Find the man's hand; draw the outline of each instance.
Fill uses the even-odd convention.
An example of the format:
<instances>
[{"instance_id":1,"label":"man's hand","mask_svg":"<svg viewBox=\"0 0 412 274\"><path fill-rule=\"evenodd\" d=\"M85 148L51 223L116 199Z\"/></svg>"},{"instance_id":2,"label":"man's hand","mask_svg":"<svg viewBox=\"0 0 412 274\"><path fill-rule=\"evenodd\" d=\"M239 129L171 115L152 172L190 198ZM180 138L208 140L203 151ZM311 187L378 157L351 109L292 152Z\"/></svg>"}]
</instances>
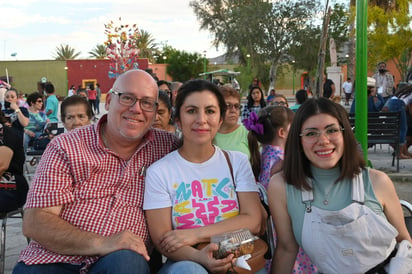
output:
<instances>
[{"instance_id":1,"label":"man's hand","mask_svg":"<svg viewBox=\"0 0 412 274\"><path fill-rule=\"evenodd\" d=\"M102 242L102 246L99 248L101 251L100 256L103 256L118 250L126 249L131 250L141 255L148 261L150 260L144 241L138 236L134 234L130 231L126 230L108 237L105 237Z\"/></svg>"}]
</instances>

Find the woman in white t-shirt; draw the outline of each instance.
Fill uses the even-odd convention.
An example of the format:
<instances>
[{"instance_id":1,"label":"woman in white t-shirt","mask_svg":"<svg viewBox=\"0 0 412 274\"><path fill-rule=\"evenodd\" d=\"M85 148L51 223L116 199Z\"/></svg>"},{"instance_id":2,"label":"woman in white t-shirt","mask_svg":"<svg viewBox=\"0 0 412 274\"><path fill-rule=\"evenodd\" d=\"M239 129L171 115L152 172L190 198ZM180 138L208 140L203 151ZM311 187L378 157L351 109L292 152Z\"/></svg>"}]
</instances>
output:
<instances>
[{"instance_id":1,"label":"woman in white t-shirt","mask_svg":"<svg viewBox=\"0 0 412 274\"><path fill-rule=\"evenodd\" d=\"M211 143L222 122L226 111L226 102L216 86L206 80L193 80L187 82L180 88L176 100L176 121L183 134L183 146L151 165L147 171L145 189L144 207L151 237L155 246L169 260L158 273L196 273L225 272L232 266L233 254L221 259L214 259L213 254L219 247L213 243L199 250L192 246L209 241L211 236L222 233L247 228L254 234L259 234L261 227L262 216L257 186L247 156L241 152L227 151L233 170L234 184L228 163L222 150Z\"/></svg>"}]
</instances>

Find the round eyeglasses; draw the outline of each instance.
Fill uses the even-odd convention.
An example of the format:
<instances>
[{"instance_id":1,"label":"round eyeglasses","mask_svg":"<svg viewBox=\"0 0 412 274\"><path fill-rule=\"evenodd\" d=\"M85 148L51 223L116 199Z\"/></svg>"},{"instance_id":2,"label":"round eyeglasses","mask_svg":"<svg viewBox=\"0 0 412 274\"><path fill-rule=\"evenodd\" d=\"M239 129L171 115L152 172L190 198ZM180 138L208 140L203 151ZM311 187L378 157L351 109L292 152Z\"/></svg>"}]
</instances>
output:
<instances>
[{"instance_id":1,"label":"round eyeglasses","mask_svg":"<svg viewBox=\"0 0 412 274\"><path fill-rule=\"evenodd\" d=\"M228 110L232 109L237 110L238 110L242 109L242 105L238 104L233 104L227 103L226 105Z\"/></svg>"},{"instance_id":2,"label":"round eyeglasses","mask_svg":"<svg viewBox=\"0 0 412 274\"><path fill-rule=\"evenodd\" d=\"M307 143L312 144L318 142L320 135L323 134L328 138L328 140L332 141L336 140L341 137L341 133L344 129L340 127L336 127L335 126L327 128L325 130L311 129L306 129L298 136L301 136L303 141Z\"/></svg>"},{"instance_id":3,"label":"round eyeglasses","mask_svg":"<svg viewBox=\"0 0 412 274\"><path fill-rule=\"evenodd\" d=\"M272 105L279 106L287 106L287 103L283 101L274 101L273 100Z\"/></svg>"},{"instance_id":4,"label":"round eyeglasses","mask_svg":"<svg viewBox=\"0 0 412 274\"><path fill-rule=\"evenodd\" d=\"M155 101L149 98L143 98L139 99L137 98L133 95L129 93L121 93L112 89L112 90L108 91L119 96L119 102L120 104L128 107L132 107L133 106L138 102L141 109L148 112L152 112L156 110L158 103Z\"/></svg>"}]
</instances>

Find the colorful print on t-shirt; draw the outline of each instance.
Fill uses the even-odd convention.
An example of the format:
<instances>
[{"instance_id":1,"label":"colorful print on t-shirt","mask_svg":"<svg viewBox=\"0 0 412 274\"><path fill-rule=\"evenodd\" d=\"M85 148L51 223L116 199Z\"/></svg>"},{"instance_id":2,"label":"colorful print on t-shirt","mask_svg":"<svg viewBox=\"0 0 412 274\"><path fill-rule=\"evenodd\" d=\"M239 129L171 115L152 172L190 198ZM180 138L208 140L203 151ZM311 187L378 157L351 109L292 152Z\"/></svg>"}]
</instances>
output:
<instances>
[{"instance_id":1,"label":"colorful print on t-shirt","mask_svg":"<svg viewBox=\"0 0 412 274\"><path fill-rule=\"evenodd\" d=\"M220 181L216 178L207 178L193 181L190 183L181 182L172 184L176 195L173 204L172 210L173 218L176 224L176 229L186 229L207 226L238 215L239 213L239 208L236 193L232 181L226 177Z\"/></svg>"}]
</instances>

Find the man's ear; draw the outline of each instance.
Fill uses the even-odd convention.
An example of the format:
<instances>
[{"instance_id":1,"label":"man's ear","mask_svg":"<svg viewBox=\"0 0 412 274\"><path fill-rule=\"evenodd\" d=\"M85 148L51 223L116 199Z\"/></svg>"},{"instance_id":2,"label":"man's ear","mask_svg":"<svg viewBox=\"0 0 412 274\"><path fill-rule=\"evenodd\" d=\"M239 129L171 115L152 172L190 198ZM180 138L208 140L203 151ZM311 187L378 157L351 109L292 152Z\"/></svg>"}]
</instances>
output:
<instances>
[{"instance_id":1,"label":"man's ear","mask_svg":"<svg viewBox=\"0 0 412 274\"><path fill-rule=\"evenodd\" d=\"M111 99L112 93L107 93L106 95L105 104L105 108L107 112L109 110L109 106L112 98Z\"/></svg>"}]
</instances>

